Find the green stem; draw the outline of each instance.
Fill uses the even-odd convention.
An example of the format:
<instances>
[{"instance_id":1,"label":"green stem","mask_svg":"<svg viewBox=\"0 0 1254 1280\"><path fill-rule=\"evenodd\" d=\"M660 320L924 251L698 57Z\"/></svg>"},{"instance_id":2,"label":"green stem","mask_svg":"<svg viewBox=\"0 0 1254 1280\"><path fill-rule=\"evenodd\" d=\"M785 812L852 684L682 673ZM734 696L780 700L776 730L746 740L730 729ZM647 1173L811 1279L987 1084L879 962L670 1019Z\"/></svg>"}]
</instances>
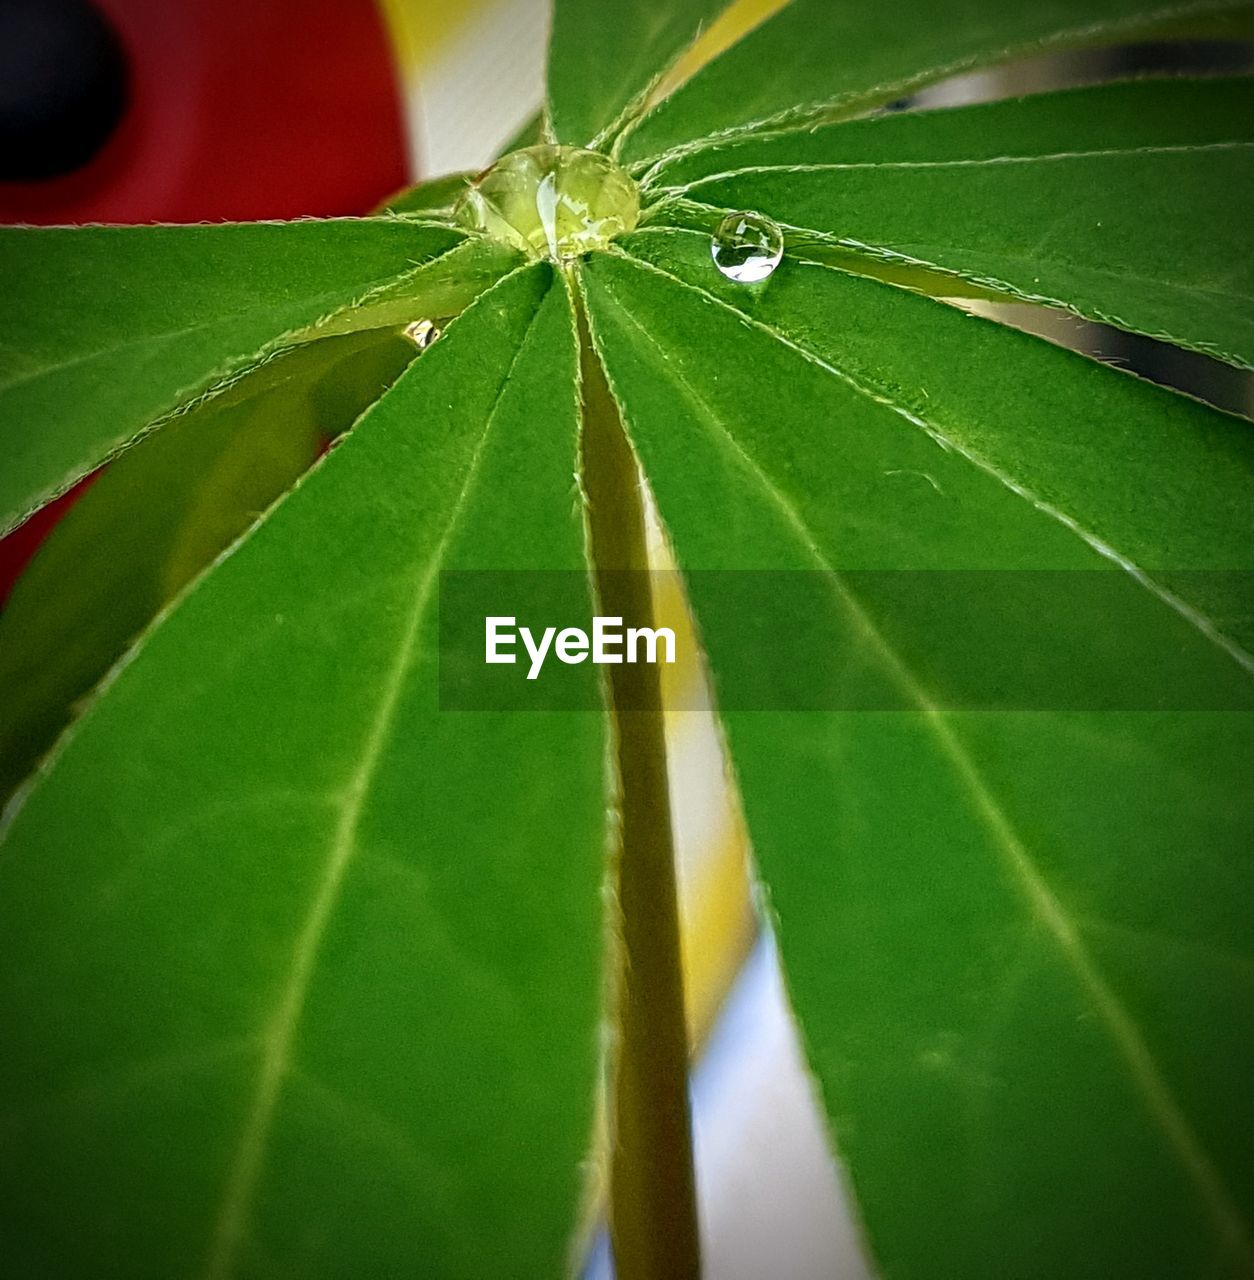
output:
<instances>
[{"instance_id":1,"label":"green stem","mask_svg":"<svg viewBox=\"0 0 1254 1280\"><path fill-rule=\"evenodd\" d=\"M610 1223L617 1280L697 1280L700 1269L687 1085L688 1052L681 964L678 905L659 668L643 663L608 667L617 739L621 821L617 890L620 936L617 1006L619 1037L613 1096ZM654 625L640 472L581 316L583 383L583 466L592 548L602 614L623 618L625 627Z\"/></svg>"}]
</instances>

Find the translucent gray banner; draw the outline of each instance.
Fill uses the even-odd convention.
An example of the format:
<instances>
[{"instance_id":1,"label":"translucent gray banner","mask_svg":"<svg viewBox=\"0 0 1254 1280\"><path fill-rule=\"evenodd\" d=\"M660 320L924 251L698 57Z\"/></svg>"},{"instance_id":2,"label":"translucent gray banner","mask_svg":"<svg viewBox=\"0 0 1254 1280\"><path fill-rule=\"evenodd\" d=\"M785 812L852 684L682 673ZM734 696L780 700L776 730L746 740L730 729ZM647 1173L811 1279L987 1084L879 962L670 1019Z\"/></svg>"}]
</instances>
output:
<instances>
[{"instance_id":1,"label":"translucent gray banner","mask_svg":"<svg viewBox=\"0 0 1254 1280\"><path fill-rule=\"evenodd\" d=\"M1243 571L1165 571L1141 578L1114 568L1109 571L697 571L669 583L665 574L652 574L656 599L673 598L676 585L689 597L714 675L717 701L724 711L903 711L923 707L959 711L1254 711L1254 664L1244 646L1254 635L1254 573ZM597 619L594 582L583 572L444 572L440 587L440 706L449 711L578 710L603 706L604 665L620 660L672 664L689 672L705 661L673 618ZM699 680L668 681L672 710L704 705ZM668 626L674 637L647 633Z\"/></svg>"}]
</instances>

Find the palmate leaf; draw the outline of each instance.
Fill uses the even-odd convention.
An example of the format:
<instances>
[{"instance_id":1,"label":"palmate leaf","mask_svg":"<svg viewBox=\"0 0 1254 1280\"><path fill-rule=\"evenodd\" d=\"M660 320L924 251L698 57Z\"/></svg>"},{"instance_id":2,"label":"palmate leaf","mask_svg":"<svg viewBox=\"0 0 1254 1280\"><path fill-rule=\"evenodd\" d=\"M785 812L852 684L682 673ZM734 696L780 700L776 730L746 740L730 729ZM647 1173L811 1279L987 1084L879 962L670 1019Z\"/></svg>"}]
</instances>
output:
<instances>
[{"instance_id":1,"label":"palmate leaf","mask_svg":"<svg viewBox=\"0 0 1254 1280\"><path fill-rule=\"evenodd\" d=\"M1083 316L1196 349L1248 368L1254 367L1254 268L1245 249L1254 212L1254 78L1211 81L1151 81L1113 85L954 110L901 115L748 141L695 154L679 164L687 178L678 189L686 199L721 208L769 209L800 241L824 239L886 257L927 264L1025 299L1062 305ZM1183 203L1180 192L1208 193L1207 199Z\"/></svg>"},{"instance_id":2,"label":"palmate leaf","mask_svg":"<svg viewBox=\"0 0 1254 1280\"><path fill-rule=\"evenodd\" d=\"M0 229L0 260L7 302L0 323L0 533L82 476L161 417L246 370L271 351L318 333L397 323L392 313L434 305L451 315L508 267L510 255L486 245L442 259L463 237L452 229L394 218L314 222L144 228Z\"/></svg>"},{"instance_id":3,"label":"palmate leaf","mask_svg":"<svg viewBox=\"0 0 1254 1280\"><path fill-rule=\"evenodd\" d=\"M598 1067L606 791L605 728L598 714L440 715L436 693L436 582L443 567L583 568L585 535L575 492L577 365L570 304L546 265L513 275L475 303L233 554L217 564L147 638L61 747L53 767L12 816L0 862L0 1094L0 1214L7 1274L24 1277L304 1276L558 1274L576 1211Z\"/></svg>"},{"instance_id":4,"label":"palmate leaf","mask_svg":"<svg viewBox=\"0 0 1254 1280\"><path fill-rule=\"evenodd\" d=\"M752 619L727 617L703 569L806 570L824 575L850 650L898 689L907 712L723 712L729 746L803 1036L881 1268L894 1277L1237 1276L1254 1268L1249 1222L1254 1202L1254 1120L1240 1076L1254 1046L1250 795L1241 778L1254 738L1250 713L949 712L923 677L936 636L897 617L891 632L847 572L871 568L1077 569L1119 565L1251 567L1248 514L1254 444L1247 425L1070 354L895 289L818 266L784 264L761 295L730 285L716 298L706 250L683 232L656 232L627 242L660 264L600 258L583 270L593 334L688 581L716 689L739 706L772 706L764 655L745 652ZM1247 656L1199 612L1234 602L1197 600L1184 614L1198 650L1218 650L1248 688ZM1184 605L1145 581L1163 611Z\"/></svg>"},{"instance_id":5,"label":"palmate leaf","mask_svg":"<svg viewBox=\"0 0 1254 1280\"><path fill-rule=\"evenodd\" d=\"M1249 694L1254 618L1240 575L1253 568L1254 443L1248 424L911 293L831 269L837 251L902 258L971 293L979 280L1249 364L1250 320L1238 197L1249 185L1244 81L1122 85L954 111L825 125L978 61L1208 22L1234 5L1055 0L1036 5L795 0L643 117L658 80L723 5L558 3L551 48L548 129L561 142L614 146L646 181L647 229L578 267L595 341L687 578L803 1036L883 1274L1100 1280L1251 1275L1254 1132L1242 1072L1254 1049ZM0 233L6 287L19 286L0 329L0 506L11 521L190 400L100 484L16 597L24 611L66 561L71 591L40 605L46 618L135 571L147 594L88 644L96 672L148 627L12 806L0 837L0 1240L18 1278L558 1275L576 1211L601 1045L608 736L602 715L439 711L433 583L440 568L585 568L573 318L562 282L486 239L409 217L284 226ZM1058 571L1131 583L1158 644L1222 682L1241 711L950 710L924 617L862 594L858 569ZM182 534L215 477L194 472L248 389L326 355L335 336L461 313L347 437L170 606L168 596L252 518L239 511L187 551ZM775 688L703 568L803 570L823 583L822 618L846 658L894 690L904 712L768 711ZM708 226L733 201L795 225L785 263L762 289L725 283L710 261ZM1135 666L1147 642L1045 617L1038 644L1115 652ZM145 553L94 575L138 477ZM391 207L447 216L463 178L402 193ZM978 634L967 665L1012 670L1016 658ZM78 674L37 708L57 718L93 678ZM308 438L266 488L277 494L308 462ZM238 465L264 441L251 433L223 464Z\"/></svg>"},{"instance_id":6,"label":"palmate leaf","mask_svg":"<svg viewBox=\"0 0 1254 1280\"><path fill-rule=\"evenodd\" d=\"M847 116L891 100L919 86L977 66L1054 49L1129 40L1175 22L1198 22L1248 7L1248 0L1184 0L1160 5L1141 0L1044 0L1031 4L992 4L984 0L908 0L894 5L826 0L794 0L701 70L627 135L621 153L628 162L640 162L712 134L798 117Z\"/></svg>"}]
</instances>

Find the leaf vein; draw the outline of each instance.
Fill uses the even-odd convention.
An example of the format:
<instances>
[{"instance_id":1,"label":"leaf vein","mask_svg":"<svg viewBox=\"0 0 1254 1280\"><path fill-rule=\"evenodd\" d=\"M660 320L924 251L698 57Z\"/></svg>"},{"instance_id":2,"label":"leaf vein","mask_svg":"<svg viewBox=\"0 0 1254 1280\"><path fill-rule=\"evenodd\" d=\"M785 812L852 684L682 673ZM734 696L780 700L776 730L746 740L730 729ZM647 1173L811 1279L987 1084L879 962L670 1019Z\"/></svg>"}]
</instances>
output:
<instances>
[{"instance_id":1,"label":"leaf vein","mask_svg":"<svg viewBox=\"0 0 1254 1280\"><path fill-rule=\"evenodd\" d=\"M957 158L941 160L856 161L750 165L700 176L686 183L654 188L669 195L686 194L702 186L741 177L837 172L867 170L936 170L1015 166L1098 158L1180 154L1191 155L1204 152L1254 149L1254 141L1219 141L1206 143L1103 148L1018 155Z\"/></svg>"}]
</instances>

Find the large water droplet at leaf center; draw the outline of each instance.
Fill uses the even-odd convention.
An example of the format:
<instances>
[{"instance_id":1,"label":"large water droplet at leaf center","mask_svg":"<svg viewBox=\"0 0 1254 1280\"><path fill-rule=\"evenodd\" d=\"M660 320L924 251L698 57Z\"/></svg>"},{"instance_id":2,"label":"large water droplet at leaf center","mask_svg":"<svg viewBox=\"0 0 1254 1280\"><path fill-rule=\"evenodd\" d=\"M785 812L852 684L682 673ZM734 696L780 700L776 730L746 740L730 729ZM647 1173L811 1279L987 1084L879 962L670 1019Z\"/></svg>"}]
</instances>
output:
<instances>
[{"instance_id":1,"label":"large water droplet at leaf center","mask_svg":"<svg viewBox=\"0 0 1254 1280\"><path fill-rule=\"evenodd\" d=\"M640 200L637 184L609 158L598 153L572 147L541 145L507 154L467 191L458 206L457 219L463 226L487 234L534 257L565 261L607 246L613 238L635 229L639 216Z\"/></svg>"}]
</instances>

